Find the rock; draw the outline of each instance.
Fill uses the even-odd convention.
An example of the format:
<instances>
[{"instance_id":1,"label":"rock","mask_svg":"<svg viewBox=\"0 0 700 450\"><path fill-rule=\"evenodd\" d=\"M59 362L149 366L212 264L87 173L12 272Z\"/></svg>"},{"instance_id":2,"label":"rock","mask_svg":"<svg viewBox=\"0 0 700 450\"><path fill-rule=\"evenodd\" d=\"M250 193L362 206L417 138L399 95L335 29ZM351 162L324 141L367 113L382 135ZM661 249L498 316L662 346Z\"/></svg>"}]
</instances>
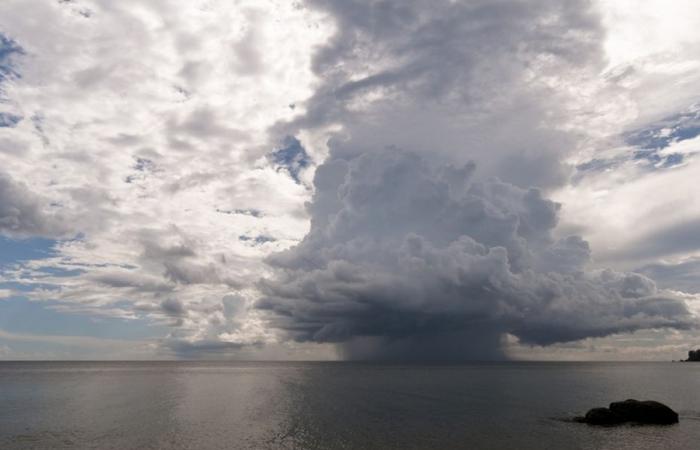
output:
<instances>
[{"instance_id":1,"label":"rock","mask_svg":"<svg viewBox=\"0 0 700 450\"><path fill-rule=\"evenodd\" d=\"M628 421L649 424L669 424L678 423L678 414L667 406L659 402L653 401L638 401L633 399L629 399L622 402L614 402L610 404L609 409L613 412L623 417Z\"/></svg>"},{"instance_id":2,"label":"rock","mask_svg":"<svg viewBox=\"0 0 700 450\"><path fill-rule=\"evenodd\" d=\"M619 424L624 422L624 420L621 416L607 408L598 407L600 408L594 408L588 411L581 421L593 425L597 425L610 426Z\"/></svg>"},{"instance_id":3,"label":"rock","mask_svg":"<svg viewBox=\"0 0 700 450\"><path fill-rule=\"evenodd\" d=\"M629 399L624 401L611 403L609 408L604 408L600 407L589 410L585 416L576 420L577 421L593 425L611 426L625 423L629 423L663 425L678 423L678 414L667 406L659 402L653 401L641 401Z\"/></svg>"}]
</instances>

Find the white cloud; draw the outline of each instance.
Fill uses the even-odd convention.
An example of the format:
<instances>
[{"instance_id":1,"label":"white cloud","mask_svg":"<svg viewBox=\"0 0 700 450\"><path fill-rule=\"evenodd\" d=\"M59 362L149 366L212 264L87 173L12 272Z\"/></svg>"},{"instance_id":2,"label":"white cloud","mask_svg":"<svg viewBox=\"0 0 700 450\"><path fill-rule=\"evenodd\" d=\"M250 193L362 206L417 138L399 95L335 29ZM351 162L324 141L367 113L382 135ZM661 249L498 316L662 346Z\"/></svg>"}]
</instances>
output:
<instances>
[{"instance_id":1,"label":"white cloud","mask_svg":"<svg viewBox=\"0 0 700 450\"><path fill-rule=\"evenodd\" d=\"M0 229L6 234L74 237L56 245L56 256L5 272L4 278L36 289L26 295L33 300L57 300L64 310L129 318L145 316L175 324L178 336L190 339L214 337L211 322L231 320L224 316L223 298L239 291L244 306L249 304L251 283L265 270L260 258L301 238L309 224L300 212L310 192L263 158L279 143L267 130L279 120L288 120L303 112L302 102L313 93L316 77L310 70L312 51L330 32L321 15L301 5L287 2L138 1L110 2L98 1L52 2L38 1L4 1L0 6L0 29L26 51L16 67L21 77L3 85L12 109L24 119L13 128L2 129L2 170L12 176L3 176L0 196L11 196L0 209ZM182 303L184 313L175 322L160 306L170 298ZM273 236L276 241L254 246L239 236ZM258 333L247 323L227 332L240 333ZM235 212L256 208L257 217ZM71 271L56 274L45 268ZM242 307L237 322L247 316Z\"/></svg>"},{"instance_id":2,"label":"white cloud","mask_svg":"<svg viewBox=\"0 0 700 450\"><path fill-rule=\"evenodd\" d=\"M582 129L589 128L589 141L584 150L572 156L572 163L582 165L573 182L554 192L553 197L562 204L562 229L566 232L573 230L584 233L594 249L594 259L597 263L632 270L655 260L678 261L698 254L698 243L693 241L689 231L700 218L700 205L695 186L700 160L697 156L699 139L696 132L700 58L697 50L700 15L693 1L665 2L658 1L638 2L600 0L598 4L606 27L605 54L609 63L591 100L597 110L611 112L582 120Z\"/></svg>"}]
</instances>

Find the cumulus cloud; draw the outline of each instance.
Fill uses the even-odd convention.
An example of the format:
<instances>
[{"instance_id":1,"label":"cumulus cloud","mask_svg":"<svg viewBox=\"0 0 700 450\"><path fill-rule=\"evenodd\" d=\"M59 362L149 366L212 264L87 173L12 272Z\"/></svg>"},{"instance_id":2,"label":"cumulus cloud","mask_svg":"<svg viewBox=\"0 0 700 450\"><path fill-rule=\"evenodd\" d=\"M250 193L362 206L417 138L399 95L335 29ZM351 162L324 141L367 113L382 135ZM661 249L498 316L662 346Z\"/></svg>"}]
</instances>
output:
<instances>
[{"instance_id":1,"label":"cumulus cloud","mask_svg":"<svg viewBox=\"0 0 700 450\"><path fill-rule=\"evenodd\" d=\"M48 211L49 206L45 200L32 193L24 183L16 181L8 174L0 171L0 234L13 237L45 236L54 237L63 235L68 229L59 214Z\"/></svg>"},{"instance_id":2,"label":"cumulus cloud","mask_svg":"<svg viewBox=\"0 0 700 450\"><path fill-rule=\"evenodd\" d=\"M240 324L246 318L254 281L266 270L261 260L269 251L282 249L302 237L309 220L301 213L310 191L296 179L308 162L292 155L280 162L269 156L287 144L271 137L268 128L301 113L287 105L302 102L311 95L315 77L309 67L313 49L329 32L315 12L301 4L249 1L232 3L200 1L183 3L171 0L110 2L11 1L0 3L0 159L0 234L14 238L40 236L58 238L52 257L4 267L0 273L0 284L21 286L24 297L36 301L53 301L63 312L145 319L174 328L169 338L198 349L196 341L223 340L218 336L238 332L235 342L260 342L261 331ZM242 307L228 310L223 305L233 294Z\"/></svg>"},{"instance_id":3,"label":"cumulus cloud","mask_svg":"<svg viewBox=\"0 0 700 450\"><path fill-rule=\"evenodd\" d=\"M577 236L556 240L553 236L559 205L545 198L537 188L523 189L498 180L475 181L473 163L461 167L437 166L415 154L387 148L348 159L332 157L317 170L311 230L299 246L268 258L278 270L277 277L260 283L266 297L257 306L274 314L273 322L299 341L338 342L349 357L374 358L499 358L501 337L505 332L517 336L523 343L543 345L646 328L668 327L689 328L694 321L683 301L657 289L653 281L640 274L585 270L591 250L583 239Z\"/></svg>"},{"instance_id":4,"label":"cumulus cloud","mask_svg":"<svg viewBox=\"0 0 700 450\"><path fill-rule=\"evenodd\" d=\"M502 336L512 334L525 344L545 345L648 328L693 326L692 317L683 300L657 288L653 281L639 274L589 268L593 251L585 239L558 226L561 205L547 199L545 193L567 187L577 154L604 141L605 132L620 132L611 116L625 117L626 99L616 80L600 76L607 69L600 9L592 2L415 2L312 2L336 21L336 36L315 55L314 70L324 82L306 104L307 113L279 126L277 133L307 136L303 143L313 151L314 136L326 136L328 159L316 170L314 197L308 206L312 229L299 246L268 258L277 275L261 282L263 298L257 305L270 314L272 323L299 341L336 342L348 358L497 358L502 356Z\"/></svg>"}]
</instances>

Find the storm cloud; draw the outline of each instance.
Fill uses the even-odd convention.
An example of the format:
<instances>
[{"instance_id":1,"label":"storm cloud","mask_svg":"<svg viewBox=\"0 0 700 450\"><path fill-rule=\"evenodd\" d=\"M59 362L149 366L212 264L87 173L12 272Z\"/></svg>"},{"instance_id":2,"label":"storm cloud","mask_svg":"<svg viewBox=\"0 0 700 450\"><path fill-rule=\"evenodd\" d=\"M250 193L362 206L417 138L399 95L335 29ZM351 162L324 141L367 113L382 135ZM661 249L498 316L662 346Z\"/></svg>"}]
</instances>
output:
<instances>
[{"instance_id":1,"label":"storm cloud","mask_svg":"<svg viewBox=\"0 0 700 450\"><path fill-rule=\"evenodd\" d=\"M653 281L640 274L606 270L586 271L590 250L586 241L577 236L556 240L551 233L557 223L559 205L543 197L539 189L523 189L496 179L475 182L473 162L459 167L432 164L416 154L395 149L384 149L349 159L331 158L318 169L315 180L316 194L309 208L312 216L311 231L298 246L268 259L278 270L277 277L260 283L266 297L257 306L273 313L273 323L298 341L337 342L349 358L492 359L501 357L499 340L506 332L516 336L525 344L543 345L656 327L689 328L693 322L683 301L658 290Z\"/></svg>"},{"instance_id":2,"label":"storm cloud","mask_svg":"<svg viewBox=\"0 0 700 450\"><path fill-rule=\"evenodd\" d=\"M640 274L589 267L593 250L587 241L579 235L563 235L557 229L561 205L548 199L546 193L567 184L573 171L567 157L585 146L570 105L582 105L572 89L563 89L562 79L578 81L578 93L596 85L598 73L605 64L601 20L592 2L481 2L348 2L312 1L336 21L336 35L315 55L314 70L323 82L306 105L306 113L278 130L290 135L312 134L336 123L341 131L325 134L329 156L315 173L313 198L307 206L311 219L310 232L298 246L267 258L275 274L261 281L258 308L266 312L273 327L284 330L292 340L337 343L342 356L352 359L498 359L504 357L502 343L506 335L516 336L522 344L542 346L650 328L691 328L695 322L683 299L658 289L652 280Z\"/></svg>"},{"instance_id":3,"label":"storm cloud","mask_svg":"<svg viewBox=\"0 0 700 450\"><path fill-rule=\"evenodd\" d=\"M495 2L479 0L460 2L414 0L403 2L328 1L318 0L309 3L328 14L336 25L336 35L315 55L313 68L322 83L305 105L306 114L279 127L280 138L340 124L342 131L331 136L331 146L336 155L360 153L391 145L426 153L461 164L471 160L479 161L481 176L494 176L523 187L535 186L550 188L566 182L572 169L564 158L578 147L576 134L566 131L570 105L575 99L557 81L573 76L582 84L604 64L601 45L603 30L594 5L584 0L568 2L522 1Z\"/></svg>"}]
</instances>

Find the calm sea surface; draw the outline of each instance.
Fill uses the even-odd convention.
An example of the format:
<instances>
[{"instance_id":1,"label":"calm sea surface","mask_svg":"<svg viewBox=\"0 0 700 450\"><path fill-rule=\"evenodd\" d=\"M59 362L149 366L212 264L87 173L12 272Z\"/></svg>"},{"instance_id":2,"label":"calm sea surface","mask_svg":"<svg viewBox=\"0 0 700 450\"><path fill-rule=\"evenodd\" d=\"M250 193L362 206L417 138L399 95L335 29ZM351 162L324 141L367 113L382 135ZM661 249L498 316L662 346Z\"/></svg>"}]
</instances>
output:
<instances>
[{"instance_id":1,"label":"calm sea surface","mask_svg":"<svg viewBox=\"0 0 700 450\"><path fill-rule=\"evenodd\" d=\"M440 366L414 366L341 363L251 363L131 362L127 363L0 363L0 448L5 449L361 449L696 449L700 448L700 363L517 363ZM589 408L628 398L655 399L666 403L681 414L678 426L597 428L561 420L584 412Z\"/></svg>"}]
</instances>

